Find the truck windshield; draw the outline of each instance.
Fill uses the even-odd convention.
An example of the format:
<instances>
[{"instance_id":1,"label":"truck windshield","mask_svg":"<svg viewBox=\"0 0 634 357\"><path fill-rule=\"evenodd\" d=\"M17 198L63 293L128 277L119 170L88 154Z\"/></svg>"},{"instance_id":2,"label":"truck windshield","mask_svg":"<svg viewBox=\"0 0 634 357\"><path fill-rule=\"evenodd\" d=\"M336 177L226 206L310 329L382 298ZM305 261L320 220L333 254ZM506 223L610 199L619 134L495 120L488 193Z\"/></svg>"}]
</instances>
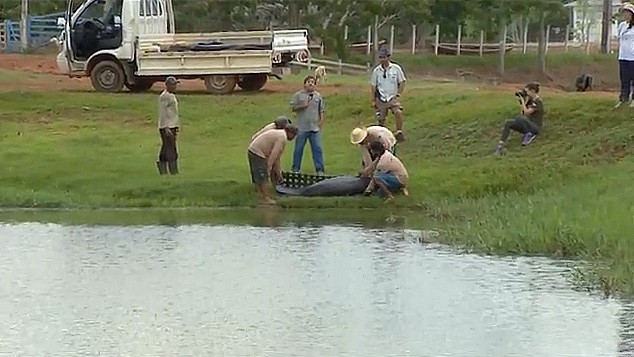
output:
<instances>
[{"instance_id":1,"label":"truck windshield","mask_svg":"<svg viewBox=\"0 0 634 357\"><path fill-rule=\"evenodd\" d=\"M95 0L87 7L84 10L80 16L80 18L85 19L99 19L103 21L101 22L107 23L109 19L113 14L118 13L117 10L121 8L121 4L122 0Z\"/></svg>"},{"instance_id":2,"label":"truck windshield","mask_svg":"<svg viewBox=\"0 0 634 357\"><path fill-rule=\"evenodd\" d=\"M81 15L81 18L88 19L104 19L108 17L109 13L121 7L122 0L96 0L91 3L84 11Z\"/></svg>"}]
</instances>

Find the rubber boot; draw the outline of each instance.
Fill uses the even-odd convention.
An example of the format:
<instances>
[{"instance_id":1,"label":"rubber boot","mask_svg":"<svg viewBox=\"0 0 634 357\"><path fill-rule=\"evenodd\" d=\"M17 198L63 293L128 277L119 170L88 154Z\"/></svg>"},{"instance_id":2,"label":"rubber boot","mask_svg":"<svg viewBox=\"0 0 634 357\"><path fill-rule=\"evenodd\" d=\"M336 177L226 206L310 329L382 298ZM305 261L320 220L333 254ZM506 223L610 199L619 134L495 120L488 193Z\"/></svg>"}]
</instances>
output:
<instances>
[{"instance_id":1,"label":"rubber boot","mask_svg":"<svg viewBox=\"0 0 634 357\"><path fill-rule=\"evenodd\" d=\"M170 174L175 175L179 173L177 161L170 161L169 163L168 161L168 166Z\"/></svg>"},{"instance_id":2,"label":"rubber boot","mask_svg":"<svg viewBox=\"0 0 634 357\"><path fill-rule=\"evenodd\" d=\"M167 162L162 162L158 161L156 162L158 170L160 175L164 175L168 173L167 166Z\"/></svg>"}]
</instances>

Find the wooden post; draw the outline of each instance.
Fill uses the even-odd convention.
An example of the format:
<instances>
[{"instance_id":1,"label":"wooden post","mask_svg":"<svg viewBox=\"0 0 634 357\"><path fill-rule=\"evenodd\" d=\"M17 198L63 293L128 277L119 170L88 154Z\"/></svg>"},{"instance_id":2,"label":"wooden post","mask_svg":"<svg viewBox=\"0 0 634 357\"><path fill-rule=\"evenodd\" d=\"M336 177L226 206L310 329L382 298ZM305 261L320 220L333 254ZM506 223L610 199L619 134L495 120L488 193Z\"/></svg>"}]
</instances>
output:
<instances>
[{"instance_id":1,"label":"wooden post","mask_svg":"<svg viewBox=\"0 0 634 357\"><path fill-rule=\"evenodd\" d=\"M379 16L375 15L374 27L373 42L374 64L378 61L379 41Z\"/></svg>"},{"instance_id":2,"label":"wooden post","mask_svg":"<svg viewBox=\"0 0 634 357\"><path fill-rule=\"evenodd\" d=\"M412 41L411 50L411 54L415 54L416 52L416 41L417 27L414 23L414 25L412 25Z\"/></svg>"},{"instance_id":3,"label":"wooden post","mask_svg":"<svg viewBox=\"0 0 634 357\"><path fill-rule=\"evenodd\" d=\"M320 47L320 54L322 57L325 53L325 46L323 42L321 42Z\"/></svg>"},{"instance_id":4,"label":"wooden post","mask_svg":"<svg viewBox=\"0 0 634 357\"><path fill-rule=\"evenodd\" d=\"M484 32L482 29L480 32L480 33L479 54L480 55L478 56L483 57L483 53L484 39Z\"/></svg>"},{"instance_id":5,"label":"wooden post","mask_svg":"<svg viewBox=\"0 0 634 357\"><path fill-rule=\"evenodd\" d=\"M462 25L460 25L458 26L457 43L457 56L459 56L461 51L461 45L462 29Z\"/></svg>"},{"instance_id":6,"label":"wooden post","mask_svg":"<svg viewBox=\"0 0 634 357\"><path fill-rule=\"evenodd\" d=\"M344 30L344 40L347 41L349 36L349 30L348 25L345 25Z\"/></svg>"},{"instance_id":7,"label":"wooden post","mask_svg":"<svg viewBox=\"0 0 634 357\"><path fill-rule=\"evenodd\" d=\"M371 44L372 30L371 26L368 26L367 29L367 42L366 51L366 55L369 55L371 52Z\"/></svg>"},{"instance_id":8,"label":"wooden post","mask_svg":"<svg viewBox=\"0 0 634 357\"><path fill-rule=\"evenodd\" d=\"M546 54L548 52L549 44L549 39L550 35L551 25L547 25L545 39L545 46L544 50Z\"/></svg>"},{"instance_id":9,"label":"wooden post","mask_svg":"<svg viewBox=\"0 0 634 357\"><path fill-rule=\"evenodd\" d=\"M307 67L308 71L310 71L312 66L312 57L309 57L307 63Z\"/></svg>"},{"instance_id":10,"label":"wooden post","mask_svg":"<svg viewBox=\"0 0 634 357\"><path fill-rule=\"evenodd\" d=\"M586 27L585 50L587 55L591 54L590 53L590 33L589 35L590 30L590 26L589 23Z\"/></svg>"},{"instance_id":11,"label":"wooden post","mask_svg":"<svg viewBox=\"0 0 634 357\"><path fill-rule=\"evenodd\" d=\"M342 67L342 60L340 59L338 59L338 74L341 75L342 75L343 70L342 69L343 65Z\"/></svg>"},{"instance_id":12,"label":"wooden post","mask_svg":"<svg viewBox=\"0 0 634 357\"><path fill-rule=\"evenodd\" d=\"M438 24L437 23L435 30L435 45L434 47L435 55L438 56L439 38L440 32L439 34L440 29L440 25Z\"/></svg>"},{"instance_id":13,"label":"wooden post","mask_svg":"<svg viewBox=\"0 0 634 357\"><path fill-rule=\"evenodd\" d=\"M393 53L394 51L394 46L395 30L395 26L393 25L391 25L390 30L390 53Z\"/></svg>"},{"instance_id":14,"label":"wooden post","mask_svg":"<svg viewBox=\"0 0 634 357\"><path fill-rule=\"evenodd\" d=\"M29 0L21 0L21 11L20 32L20 36L21 48L24 53L28 50L29 44L28 14L28 6Z\"/></svg>"},{"instance_id":15,"label":"wooden post","mask_svg":"<svg viewBox=\"0 0 634 357\"><path fill-rule=\"evenodd\" d=\"M567 25L565 29L564 49L565 52L568 52L569 44L570 29L570 25Z\"/></svg>"},{"instance_id":16,"label":"wooden post","mask_svg":"<svg viewBox=\"0 0 634 357\"><path fill-rule=\"evenodd\" d=\"M524 28L522 32L522 53L526 53L526 51L528 48L528 21L526 21L525 25L524 23Z\"/></svg>"}]
</instances>

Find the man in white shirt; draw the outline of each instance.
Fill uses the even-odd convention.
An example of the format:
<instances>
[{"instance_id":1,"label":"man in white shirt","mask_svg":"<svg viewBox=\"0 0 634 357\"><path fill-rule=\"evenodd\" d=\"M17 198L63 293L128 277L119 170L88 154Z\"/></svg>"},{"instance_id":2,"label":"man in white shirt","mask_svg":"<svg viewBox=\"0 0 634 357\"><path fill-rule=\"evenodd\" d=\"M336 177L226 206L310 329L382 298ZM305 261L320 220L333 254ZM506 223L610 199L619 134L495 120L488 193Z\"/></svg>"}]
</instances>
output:
<instances>
[{"instance_id":1,"label":"man in white shirt","mask_svg":"<svg viewBox=\"0 0 634 357\"><path fill-rule=\"evenodd\" d=\"M169 173L173 175L178 174L178 166L177 164L178 156L176 144L176 137L179 130L180 124L178 105L178 101L175 94L177 84L181 82L174 77L170 76L165 79L165 88L161 93L159 97L159 110L158 127L162 143L157 164L160 175L166 175L169 167Z\"/></svg>"},{"instance_id":2,"label":"man in white shirt","mask_svg":"<svg viewBox=\"0 0 634 357\"><path fill-rule=\"evenodd\" d=\"M396 125L395 138L400 141L406 140L403 134L403 109L399 100L404 88L406 78L400 65L390 62L390 52L385 49L379 50L379 58L380 64L374 68L370 78L371 90L372 106L375 110L379 125L384 126L388 111L391 110L395 117Z\"/></svg>"}]
</instances>

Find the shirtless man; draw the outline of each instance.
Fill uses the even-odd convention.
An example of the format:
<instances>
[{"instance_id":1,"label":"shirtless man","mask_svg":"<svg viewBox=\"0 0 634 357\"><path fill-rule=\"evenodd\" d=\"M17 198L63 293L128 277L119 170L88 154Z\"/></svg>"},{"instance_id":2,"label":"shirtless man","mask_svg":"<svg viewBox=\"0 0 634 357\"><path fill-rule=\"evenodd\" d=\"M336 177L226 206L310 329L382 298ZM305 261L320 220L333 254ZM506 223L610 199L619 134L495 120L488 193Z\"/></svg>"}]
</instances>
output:
<instances>
[{"instance_id":1,"label":"shirtless man","mask_svg":"<svg viewBox=\"0 0 634 357\"><path fill-rule=\"evenodd\" d=\"M362 175L373 178L365 190L365 195L369 195L378 189L380 195L384 197L386 202L394 198L395 193L402 191L405 196L409 194L408 189L409 175L403 163L395 156L390 152L386 150L383 144L379 141L374 141L370 143L370 149L372 154L378 158L362 172Z\"/></svg>"},{"instance_id":2,"label":"shirtless man","mask_svg":"<svg viewBox=\"0 0 634 357\"><path fill-rule=\"evenodd\" d=\"M384 148L394 154L396 154L395 150L397 141L393 133L388 128L378 125L373 125L366 128L357 128L353 129L350 135L350 139L351 143L360 147L362 154L362 167L365 168L374 161L369 149L369 143L377 140L384 144Z\"/></svg>"},{"instance_id":3,"label":"shirtless man","mask_svg":"<svg viewBox=\"0 0 634 357\"><path fill-rule=\"evenodd\" d=\"M268 184L269 178L274 183L280 183L282 180L280 160L287 141L291 141L296 137L298 129L292 125L288 125L283 129L274 129L266 131L255 138L248 147L248 158L252 180L261 196L263 203L268 204L275 204L275 201L270 197Z\"/></svg>"},{"instance_id":4,"label":"shirtless man","mask_svg":"<svg viewBox=\"0 0 634 357\"><path fill-rule=\"evenodd\" d=\"M280 116L273 122L268 124L262 128L252 136L251 140L253 140L258 136L263 133L269 130L276 129L283 129L288 125L292 124L291 120L289 119L285 116Z\"/></svg>"}]
</instances>

